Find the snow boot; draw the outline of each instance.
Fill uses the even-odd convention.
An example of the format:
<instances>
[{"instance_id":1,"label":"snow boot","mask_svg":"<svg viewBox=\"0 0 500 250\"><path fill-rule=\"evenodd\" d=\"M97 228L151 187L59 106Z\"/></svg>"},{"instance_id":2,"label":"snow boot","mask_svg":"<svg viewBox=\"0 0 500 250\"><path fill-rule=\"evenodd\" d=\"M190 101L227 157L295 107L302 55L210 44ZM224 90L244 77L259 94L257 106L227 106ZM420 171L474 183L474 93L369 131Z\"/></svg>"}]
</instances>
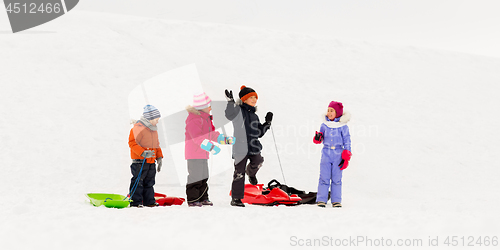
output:
<instances>
[{"instance_id":1,"label":"snow boot","mask_svg":"<svg viewBox=\"0 0 500 250\"><path fill-rule=\"evenodd\" d=\"M195 202L188 202L188 206L191 207L201 207L203 206L201 202L197 201L193 201Z\"/></svg>"},{"instance_id":2,"label":"snow boot","mask_svg":"<svg viewBox=\"0 0 500 250\"><path fill-rule=\"evenodd\" d=\"M245 170L247 177L248 175L250 184L255 185L259 184L258 183L258 181L256 177L257 176L253 176L253 177L250 175L248 169L250 168L249 166L251 165L247 165L246 172Z\"/></svg>"},{"instance_id":3,"label":"snow boot","mask_svg":"<svg viewBox=\"0 0 500 250\"><path fill-rule=\"evenodd\" d=\"M232 199L231 203L229 204L232 206L245 207L245 206L241 201L241 199Z\"/></svg>"},{"instance_id":4,"label":"snow boot","mask_svg":"<svg viewBox=\"0 0 500 250\"><path fill-rule=\"evenodd\" d=\"M324 207L326 207L326 203L321 201L319 202L317 202L318 207L326 208Z\"/></svg>"},{"instance_id":5,"label":"snow boot","mask_svg":"<svg viewBox=\"0 0 500 250\"><path fill-rule=\"evenodd\" d=\"M333 204L332 202L332 207L335 208L341 208L342 206L340 202L334 202Z\"/></svg>"},{"instance_id":6,"label":"snow boot","mask_svg":"<svg viewBox=\"0 0 500 250\"><path fill-rule=\"evenodd\" d=\"M255 185L259 184L258 183L258 181L256 177L255 176L251 177L253 176L249 176L249 180L250 184Z\"/></svg>"},{"instance_id":7,"label":"snow boot","mask_svg":"<svg viewBox=\"0 0 500 250\"><path fill-rule=\"evenodd\" d=\"M159 206L159 204L155 202L155 203L148 205L146 206L149 207L155 207Z\"/></svg>"},{"instance_id":8,"label":"snow boot","mask_svg":"<svg viewBox=\"0 0 500 250\"><path fill-rule=\"evenodd\" d=\"M209 200L207 199L203 201L200 203L204 206L213 206L213 203Z\"/></svg>"}]
</instances>

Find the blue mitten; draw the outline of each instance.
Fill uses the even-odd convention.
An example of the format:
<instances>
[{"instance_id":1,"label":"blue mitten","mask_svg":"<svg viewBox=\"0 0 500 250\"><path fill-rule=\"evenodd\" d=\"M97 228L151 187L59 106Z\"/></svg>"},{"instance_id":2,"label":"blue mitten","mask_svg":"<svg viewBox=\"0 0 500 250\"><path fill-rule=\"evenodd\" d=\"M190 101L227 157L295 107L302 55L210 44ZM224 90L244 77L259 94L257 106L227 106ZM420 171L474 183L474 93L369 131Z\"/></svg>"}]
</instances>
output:
<instances>
[{"instance_id":1,"label":"blue mitten","mask_svg":"<svg viewBox=\"0 0 500 250\"><path fill-rule=\"evenodd\" d=\"M231 136L226 137L222 134L220 134L217 139L217 142L222 145L233 145L235 142L235 138Z\"/></svg>"},{"instance_id":2,"label":"blue mitten","mask_svg":"<svg viewBox=\"0 0 500 250\"><path fill-rule=\"evenodd\" d=\"M206 139L205 139L200 146L203 150L207 151L214 155L218 154L221 150L218 146L214 145L210 140Z\"/></svg>"}]
</instances>

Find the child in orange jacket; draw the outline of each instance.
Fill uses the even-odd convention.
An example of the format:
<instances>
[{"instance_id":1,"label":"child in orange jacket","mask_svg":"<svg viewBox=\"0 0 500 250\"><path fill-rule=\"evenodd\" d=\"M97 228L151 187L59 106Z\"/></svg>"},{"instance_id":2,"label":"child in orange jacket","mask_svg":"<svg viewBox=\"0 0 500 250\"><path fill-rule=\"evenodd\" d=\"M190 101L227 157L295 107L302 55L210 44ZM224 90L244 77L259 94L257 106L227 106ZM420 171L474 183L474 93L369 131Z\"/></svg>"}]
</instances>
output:
<instances>
[{"instance_id":1,"label":"child in orange jacket","mask_svg":"<svg viewBox=\"0 0 500 250\"><path fill-rule=\"evenodd\" d=\"M132 176L130 187L130 192L132 192L133 187L140 173L140 178L134 192L131 197L132 201L130 205L132 207L139 207L146 206L151 207L158 206L154 197L154 188L156 171L160 172L162 165L162 161L163 155L159 143L157 127L161 115L158 109L151 105L145 105L143 115L140 120L136 122L130 132L129 139L129 146L131 150L132 165L130 166L133 177ZM156 170L155 160L158 165Z\"/></svg>"}]
</instances>

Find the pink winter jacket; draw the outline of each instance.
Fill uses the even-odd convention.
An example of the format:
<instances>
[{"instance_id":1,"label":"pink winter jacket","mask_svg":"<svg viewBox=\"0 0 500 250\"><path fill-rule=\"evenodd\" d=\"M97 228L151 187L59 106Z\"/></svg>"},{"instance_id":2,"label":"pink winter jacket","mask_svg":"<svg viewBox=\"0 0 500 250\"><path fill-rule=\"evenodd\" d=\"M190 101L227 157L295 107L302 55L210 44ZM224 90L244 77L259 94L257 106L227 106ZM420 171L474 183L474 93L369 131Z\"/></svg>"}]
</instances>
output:
<instances>
[{"instance_id":1,"label":"pink winter jacket","mask_svg":"<svg viewBox=\"0 0 500 250\"><path fill-rule=\"evenodd\" d=\"M197 110L190 106L186 108L189 114L186 120L185 145L185 159L209 159L209 155L210 153L202 149L200 146L204 139L209 139L215 143L220 133L216 131L211 118L210 114Z\"/></svg>"}]
</instances>

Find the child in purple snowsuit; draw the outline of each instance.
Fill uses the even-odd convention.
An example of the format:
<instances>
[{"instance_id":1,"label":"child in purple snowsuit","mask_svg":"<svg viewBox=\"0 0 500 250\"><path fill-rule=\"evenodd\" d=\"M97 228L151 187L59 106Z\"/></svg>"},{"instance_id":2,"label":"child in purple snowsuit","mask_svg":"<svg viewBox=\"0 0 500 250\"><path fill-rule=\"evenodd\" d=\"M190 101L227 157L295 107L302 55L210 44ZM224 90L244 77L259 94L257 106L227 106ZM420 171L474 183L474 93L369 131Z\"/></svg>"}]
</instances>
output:
<instances>
[{"instance_id":1,"label":"child in purple snowsuit","mask_svg":"<svg viewBox=\"0 0 500 250\"><path fill-rule=\"evenodd\" d=\"M333 101L329 104L327 114L323 116L323 122L320 128L320 133L316 132L313 142L317 144L323 143L322 155L320 165L320 174L318 188L317 198L316 200L319 207L326 207L328 199L329 190L331 186L331 201L333 207L341 207L342 175L343 170L347 168L351 155L351 143L349 130L347 123L351 117L349 113L344 114L342 103Z\"/></svg>"}]
</instances>

